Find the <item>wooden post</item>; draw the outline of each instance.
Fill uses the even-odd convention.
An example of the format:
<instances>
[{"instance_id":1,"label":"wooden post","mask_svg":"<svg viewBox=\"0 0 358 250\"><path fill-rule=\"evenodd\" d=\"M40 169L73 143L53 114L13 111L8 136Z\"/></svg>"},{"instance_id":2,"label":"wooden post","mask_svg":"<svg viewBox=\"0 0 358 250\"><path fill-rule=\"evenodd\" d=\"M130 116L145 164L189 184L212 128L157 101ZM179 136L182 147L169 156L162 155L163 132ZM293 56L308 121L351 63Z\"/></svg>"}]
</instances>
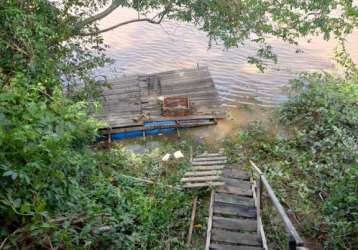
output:
<instances>
[{"instance_id":1,"label":"wooden post","mask_svg":"<svg viewBox=\"0 0 358 250\"><path fill-rule=\"evenodd\" d=\"M263 209L263 197L262 199L263 188L261 174L259 177L259 187L258 185L259 191L259 200L260 208Z\"/></svg>"},{"instance_id":2,"label":"wooden post","mask_svg":"<svg viewBox=\"0 0 358 250\"><path fill-rule=\"evenodd\" d=\"M188 234L187 243L187 247L189 248L191 244L192 235L195 219L196 212L197 202L198 197L196 196L193 197L192 209L191 220Z\"/></svg>"},{"instance_id":3,"label":"wooden post","mask_svg":"<svg viewBox=\"0 0 358 250\"><path fill-rule=\"evenodd\" d=\"M256 180L256 203L257 215L258 219L261 218L261 176L259 176L259 178L258 183ZM260 224L257 229L257 233L259 237L261 235L260 226Z\"/></svg>"},{"instance_id":4,"label":"wooden post","mask_svg":"<svg viewBox=\"0 0 358 250\"><path fill-rule=\"evenodd\" d=\"M112 128L110 127L108 130L108 138L107 136L108 140L108 145L112 144L111 143L111 132Z\"/></svg>"},{"instance_id":5,"label":"wooden post","mask_svg":"<svg viewBox=\"0 0 358 250\"><path fill-rule=\"evenodd\" d=\"M193 148L191 144L190 149L190 162L192 162L193 158Z\"/></svg>"},{"instance_id":6,"label":"wooden post","mask_svg":"<svg viewBox=\"0 0 358 250\"><path fill-rule=\"evenodd\" d=\"M296 242L295 238L291 235L288 235L288 249L291 250L296 250Z\"/></svg>"},{"instance_id":7,"label":"wooden post","mask_svg":"<svg viewBox=\"0 0 358 250\"><path fill-rule=\"evenodd\" d=\"M213 215L213 211L214 195L215 191L213 189L211 192L209 210L208 223L206 243L205 250L209 250L211 239L212 220Z\"/></svg>"}]
</instances>

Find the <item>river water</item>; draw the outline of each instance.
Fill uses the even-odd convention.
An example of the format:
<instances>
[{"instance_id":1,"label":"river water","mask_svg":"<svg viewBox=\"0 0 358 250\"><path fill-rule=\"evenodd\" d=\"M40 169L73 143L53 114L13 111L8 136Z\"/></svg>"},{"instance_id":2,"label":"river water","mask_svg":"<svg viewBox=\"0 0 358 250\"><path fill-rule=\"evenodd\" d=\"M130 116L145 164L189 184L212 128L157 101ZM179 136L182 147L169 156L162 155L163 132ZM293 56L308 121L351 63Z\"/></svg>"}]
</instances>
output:
<instances>
[{"instance_id":1,"label":"river water","mask_svg":"<svg viewBox=\"0 0 358 250\"><path fill-rule=\"evenodd\" d=\"M159 25L144 23L130 24L104 34L104 41L109 47L106 53L114 60L113 64L98 71L107 75L109 79L127 74L150 73L183 68L190 68L199 66L208 66L211 73L224 106L235 106L239 104L257 104L263 106L272 106L287 99L285 90L289 83L299 72L319 70L333 71L337 69L333 59L336 42L332 40L328 42L319 37L312 38L309 44L305 38L298 46L289 45L276 39L271 39L270 43L278 57L278 64L269 63L267 70L263 73L259 72L255 66L247 63L247 57L255 55L258 46L252 43L227 50L221 45L217 44L208 49L208 39L205 33L200 31L192 24L182 23L171 21L166 21ZM102 21L101 27L107 27L122 21L136 17L136 13L128 9L119 9ZM355 62L358 62L358 32L357 30L348 37L347 47Z\"/></svg>"}]
</instances>

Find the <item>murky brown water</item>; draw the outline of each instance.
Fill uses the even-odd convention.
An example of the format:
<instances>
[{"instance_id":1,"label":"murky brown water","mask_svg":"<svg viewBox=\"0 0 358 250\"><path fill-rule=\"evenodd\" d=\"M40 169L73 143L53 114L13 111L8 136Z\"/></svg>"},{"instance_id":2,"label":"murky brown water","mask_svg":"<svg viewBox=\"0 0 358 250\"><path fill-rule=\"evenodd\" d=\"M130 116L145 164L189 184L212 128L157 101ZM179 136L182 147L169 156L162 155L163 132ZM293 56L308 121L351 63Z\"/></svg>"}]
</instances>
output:
<instances>
[{"instance_id":1,"label":"murky brown water","mask_svg":"<svg viewBox=\"0 0 358 250\"><path fill-rule=\"evenodd\" d=\"M124 74L145 73L150 73L181 68L196 67L197 64L209 67L224 105L231 106L240 103L257 103L263 105L275 105L286 98L283 89L298 72L314 70L327 70L332 71L336 68L333 59L333 51L336 45L335 41L324 41L320 38L314 38L309 44L303 40L299 47L289 45L275 39L270 39L278 58L278 64L271 63L265 73L260 73L255 66L247 63L247 57L255 55L257 47L252 43L232 49L226 50L220 45L216 45L209 49L207 35L190 24L169 21L158 25L143 23L130 24L104 34L105 41L110 47L107 52L110 57L115 60L114 64L102 70L110 77L118 77ZM121 21L135 17L136 13L127 9L120 9L105 19L101 25L107 27ZM354 60L358 63L358 31L356 30L348 39L348 48ZM304 53L296 53L297 49L301 49Z\"/></svg>"}]
</instances>

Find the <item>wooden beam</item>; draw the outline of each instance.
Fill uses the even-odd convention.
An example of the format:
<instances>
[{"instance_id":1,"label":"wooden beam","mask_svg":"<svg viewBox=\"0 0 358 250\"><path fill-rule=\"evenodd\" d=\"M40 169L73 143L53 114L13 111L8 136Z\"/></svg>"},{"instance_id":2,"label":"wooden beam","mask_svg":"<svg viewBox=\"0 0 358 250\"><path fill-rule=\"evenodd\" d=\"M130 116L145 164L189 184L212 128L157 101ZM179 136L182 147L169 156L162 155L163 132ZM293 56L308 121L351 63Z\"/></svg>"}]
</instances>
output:
<instances>
[{"instance_id":1,"label":"wooden beam","mask_svg":"<svg viewBox=\"0 0 358 250\"><path fill-rule=\"evenodd\" d=\"M215 170L221 170L225 168L225 165L215 165L211 166L196 166L191 168L191 170L196 170L194 171L199 170L199 171L202 170L206 171Z\"/></svg>"},{"instance_id":2,"label":"wooden beam","mask_svg":"<svg viewBox=\"0 0 358 250\"><path fill-rule=\"evenodd\" d=\"M205 166L218 165L222 165L226 164L226 161L221 160L219 161L194 161L192 162L192 166Z\"/></svg>"},{"instance_id":3,"label":"wooden beam","mask_svg":"<svg viewBox=\"0 0 358 250\"><path fill-rule=\"evenodd\" d=\"M221 177L219 176L200 176L198 177L185 177L181 179L181 182L198 182L213 181L220 180Z\"/></svg>"},{"instance_id":4,"label":"wooden beam","mask_svg":"<svg viewBox=\"0 0 358 250\"><path fill-rule=\"evenodd\" d=\"M186 176L204 176L221 175L222 173L222 171L220 170L213 170L209 171L197 171L187 172L183 175Z\"/></svg>"},{"instance_id":5,"label":"wooden beam","mask_svg":"<svg viewBox=\"0 0 358 250\"><path fill-rule=\"evenodd\" d=\"M203 157L195 158L194 157L193 162L208 161L214 161L223 160L227 160L227 157L223 156L219 157Z\"/></svg>"},{"instance_id":6,"label":"wooden beam","mask_svg":"<svg viewBox=\"0 0 358 250\"><path fill-rule=\"evenodd\" d=\"M189 248L191 244L192 235L194 224L196 212L197 203L198 197L196 196L193 197L192 207L192 211L190 225L188 234L187 243L187 247Z\"/></svg>"},{"instance_id":7,"label":"wooden beam","mask_svg":"<svg viewBox=\"0 0 358 250\"><path fill-rule=\"evenodd\" d=\"M188 188L204 187L208 187L221 186L226 184L223 182L219 182L215 181L213 182L209 182L193 183L188 183L184 185L183 186L183 187Z\"/></svg>"},{"instance_id":8,"label":"wooden beam","mask_svg":"<svg viewBox=\"0 0 358 250\"><path fill-rule=\"evenodd\" d=\"M264 250L268 250L268 247L266 238L265 233L263 227L261 216L261 184L255 185L258 183L253 181L252 189L253 193L253 197L255 201L255 205L257 214L257 234L259 239L261 239L262 245Z\"/></svg>"},{"instance_id":9,"label":"wooden beam","mask_svg":"<svg viewBox=\"0 0 358 250\"><path fill-rule=\"evenodd\" d=\"M208 222L206 243L205 250L209 250L211 238L212 223L213 213L214 194L214 190L211 190L210 201L209 207L209 211Z\"/></svg>"}]
</instances>

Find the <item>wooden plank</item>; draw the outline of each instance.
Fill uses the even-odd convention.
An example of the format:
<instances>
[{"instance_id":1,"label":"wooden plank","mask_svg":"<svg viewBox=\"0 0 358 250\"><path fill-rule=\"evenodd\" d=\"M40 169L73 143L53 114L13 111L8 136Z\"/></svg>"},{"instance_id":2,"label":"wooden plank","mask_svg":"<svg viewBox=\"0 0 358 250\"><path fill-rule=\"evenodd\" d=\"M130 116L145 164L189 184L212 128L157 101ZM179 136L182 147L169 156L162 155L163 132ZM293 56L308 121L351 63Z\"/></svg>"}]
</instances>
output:
<instances>
[{"instance_id":1,"label":"wooden plank","mask_svg":"<svg viewBox=\"0 0 358 250\"><path fill-rule=\"evenodd\" d=\"M183 178L182 177L181 182L198 182L213 181L220 180L221 177L219 176L202 176L198 177L191 177Z\"/></svg>"},{"instance_id":2,"label":"wooden plank","mask_svg":"<svg viewBox=\"0 0 358 250\"><path fill-rule=\"evenodd\" d=\"M211 190L210 200L209 209L208 221L207 228L207 232L206 243L205 250L209 250L209 248L211 240L212 221L213 213L214 195L214 190Z\"/></svg>"},{"instance_id":3,"label":"wooden plank","mask_svg":"<svg viewBox=\"0 0 358 250\"><path fill-rule=\"evenodd\" d=\"M148 121L166 121L171 120L182 121L186 121L208 119L216 119L219 117L215 114L198 114L186 116L178 117L165 117L161 116L155 117L155 120L152 116L152 114L146 114L148 113L144 114L148 116L153 119L148 119ZM115 114L108 114L105 116L109 116L118 119L122 118L121 114L119 113L120 114L113 113Z\"/></svg>"},{"instance_id":4,"label":"wooden plank","mask_svg":"<svg viewBox=\"0 0 358 250\"><path fill-rule=\"evenodd\" d=\"M187 183L182 187L189 188L206 187L217 186L221 186L225 184L224 182L202 182L200 183Z\"/></svg>"},{"instance_id":5,"label":"wooden plank","mask_svg":"<svg viewBox=\"0 0 358 250\"><path fill-rule=\"evenodd\" d=\"M263 250L263 248L259 247L250 246L238 245L230 245L214 243L210 245L210 250Z\"/></svg>"},{"instance_id":6,"label":"wooden plank","mask_svg":"<svg viewBox=\"0 0 358 250\"><path fill-rule=\"evenodd\" d=\"M215 203L214 206L214 213L217 214L234 216L238 216L248 218L256 218L256 211L255 207L250 207L237 205L225 204L221 204Z\"/></svg>"},{"instance_id":7,"label":"wooden plank","mask_svg":"<svg viewBox=\"0 0 358 250\"><path fill-rule=\"evenodd\" d=\"M211 236L213 241L222 242L226 242L236 244L248 245L253 246L261 246L260 242L258 241L257 236L255 233L241 233L218 229L213 228L212 231L212 236Z\"/></svg>"},{"instance_id":8,"label":"wooden plank","mask_svg":"<svg viewBox=\"0 0 358 250\"><path fill-rule=\"evenodd\" d=\"M235 179L222 177L224 178L223 179L227 185L228 186L239 187L243 189L250 189L251 187L251 183L248 181Z\"/></svg>"},{"instance_id":9,"label":"wooden plank","mask_svg":"<svg viewBox=\"0 0 358 250\"><path fill-rule=\"evenodd\" d=\"M202 154L195 157L196 158L215 157L224 157L226 156L221 153L205 153L207 154Z\"/></svg>"},{"instance_id":10,"label":"wooden plank","mask_svg":"<svg viewBox=\"0 0 358 250\"><path fill-rule=\"evenodd\" d=\"M261 187L262 187L261 182L261 176L258 177L260 178L258 184L257 182L252 180L253 185L252 186L253 198L255 202L255 205L257 213L257 234L259 239L261 240L263 248L266 250L268 249L266 238L263 228L263 226L261 218L261 196L262 192Z\"/></svg>"},{"instance_id":11,"label":"wooden plank","mask_svg":"<svg viewBox=\"0 0 358 250\"><path fill-rule=\"evenodd\" d=\"M217 175L221 175L222 173L222 171L218 170L213 170L211 171L197 171L187 172L183 175L186 176L204 176Z\"/></svg>"},{"instance_id":12,"label":"wooden plank","mask_svg":"<svg viewBox=\"0 0 358 250\"><path fill-rule=\"evenodd\" d=\"M217 228L240 231L246 231L255 232L257 229L257 221L254 219L243 219L229 218L214 216L213 219L213 225L216 229Z\"/></svg>"},{"instance_id":13,"label":"wooden plank","mask_svg":"<svg viewBox=\"0 0 358 250\"><path fill-rule=\"evenodd\" d=\"M194 158L192 162L201 162L216 161L225 161L226 163L227 159L226 157L207 157L205 158Z\"/></svg>"},{"instance_id":14,"label":"wooden plank","mask_svg":"<svg viewBox=\"0 0 358 250\"><path fill-rule=\"evenodd\" d=\"M255 205L254 200L250 197L240 196L231 194L221 193L216 193L215 196L215 200L216 202L232 204L237 205L247 206L251 206L253 207Z\"/></svg>"},{"instance_id":15,"label":"wooden plank","mask_svg":"<svg viewBox=\"0 0 358 250\"><path fill-rule=\"evenodd\" d=\"M223 176L235 179L249 180L251 176L251 174L249 172L245 171L229 166L223 173Z\"/></svg>"},{"instance_id":16,"label":"wooden plank","mask_svg":"<svg viewBox=\"0 0 358 250\"><path fill-rule=\"evenodd\" d=\"M209 71L208 70L206 71L192 71L184 73L182 72L184 71L178 71L171 74L164 74L160 73L156 74L159 78L161 82L161 84L166 85L171 85L172 82L175 81L183 79L188 81L191 79L201 79L210 78L209 81L213 82L212 81Z\"/></svg>"},{"instance_id":17,"label":"wooden plank","mask_svg":"<svg viewBox=\"0 0 358 250\"><path fill-rule=\"evenodd\" d=\"M202 161L198 162L192 162L192 166L205 166L218 165L222 165L226 163L226 161Z\"/></svg>"},{"instance_id":18,"label":"wooden plank","mask_svg":"<svg viewBox=\"0 0 358 250\"><path fill-rule=\"evenodd\" d=\"M223 160L227 160L227 157L223 156L221 157L209 157L195 158L194 157L193 162L206 161L212 161Z\"/></svg>"},{"instance_id":19,"label":"wooden plank","mask_svg":"<svg viewBox=\"0 0 358 250\"><path fill-rule=\"evenodd\" d=\"M196 196L195 195L193 199L192 212L190 224L188 235L187 242L187 246L188 248L191 244L192 234L194 225L196 210L197 205L197 201L198 197Z\"/></svg>"},{"instance_id":20,"label":"wooden plank","mask_svg":"<svg viewBox=\"0 0 358 250\"><path fill-rule=\"evenodd\" d=\"M166 92L173 93L178 93L178 95L182 94L183 93L193 94L192 90L199 91L197 92L204 91L210 91L214 90L216 94L216 92L215 88L209 78L199 78L201 79L180 80L173 82L173 84L179 84L177 85L170 85L162 84L162 88L161 89L164 96Z\"/></svg>"},{"instance_id":21,"label":"wooden plank","mask_svg":"<svg viewBox=\"0 0 358 250\"><path fill-rule=\"evenodd\" d=\"M193 79L198 79L211 78L208 80L212 82L212 79L208 70L192 71L194 70L183 73L185 72L183 71L178 71L173 73L167 74L166 74L163 72L156 74L159 78L161 82L161 84L166 85L172 85L171 83L174 81L182 79L190 81L188 80Z\"/></svg>"},{"instance_id":22,"label":"wooden plank","mask_svg":"<svg viewBox=\"0 0 358 250\"><path fill-rule=\"evenodd\" d=\"M243 189L239 187L227 186L228 185L220 187L217 190L217 192L222 193L227 193L239 195L246 196L252 196L252 190L250 189Z\"/></svg>"},{"instance_id":23,"label":"wooden plank","mask_svg":"<svg viewBox=\"0 0 358 250\"><path fill-rule=\"evenodd\" d=\"M135 85L124 87L117 85L114 88L110 89L102 89L102 94L103 96L107 96L118 95L118 96L122 94L135 92L138 93L140 92L140 88L139 87Z\"/></svg>"},{"instance_id":24,"label":"wooden plank","mask_svg":"<svg viewBox=\"0 0 358 250\"><path fill-rule=\"evenodd\" d=\"M196 166L191 168L191 170L199 171L202 170L206 171L217 170L221 170L225 168L225 165L213 165L211 166Z\"/></svg>"}]
</instances>

